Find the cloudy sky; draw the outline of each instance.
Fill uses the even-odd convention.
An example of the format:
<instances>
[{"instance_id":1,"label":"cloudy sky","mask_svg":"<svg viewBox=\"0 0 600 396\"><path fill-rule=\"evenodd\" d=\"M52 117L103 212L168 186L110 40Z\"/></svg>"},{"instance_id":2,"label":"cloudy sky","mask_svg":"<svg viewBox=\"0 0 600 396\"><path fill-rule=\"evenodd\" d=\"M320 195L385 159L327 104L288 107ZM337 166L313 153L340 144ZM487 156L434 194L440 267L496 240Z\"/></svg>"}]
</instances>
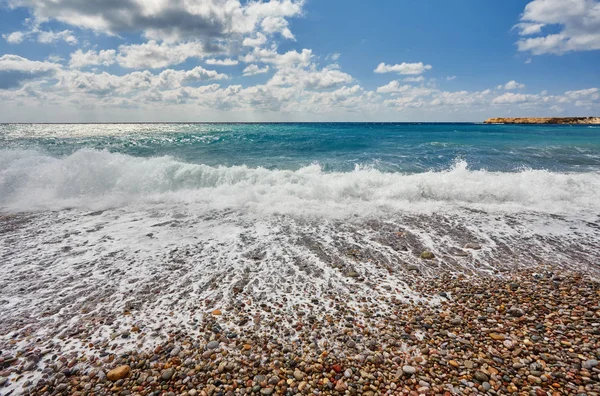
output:
<instances>
[{"instance_id":1,"label":"cloudy sky","mask_svg":"<svg viewBox=\"0 0 600 396\"><path fill-rule=\"evenodd\" d=\"M468 0L131 0L0 0L0 122L157 121L478 121L493 116L600 115L600 0L514 0L492 1Z\"/></svg>"}]
</instances>

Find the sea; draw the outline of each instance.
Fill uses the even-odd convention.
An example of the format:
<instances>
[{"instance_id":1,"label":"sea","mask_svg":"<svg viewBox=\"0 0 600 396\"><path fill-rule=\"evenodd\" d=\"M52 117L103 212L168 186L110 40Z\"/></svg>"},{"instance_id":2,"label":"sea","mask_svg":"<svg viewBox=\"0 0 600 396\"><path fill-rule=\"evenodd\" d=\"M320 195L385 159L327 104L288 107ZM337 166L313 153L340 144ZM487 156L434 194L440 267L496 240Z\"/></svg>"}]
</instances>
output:
<instances>
[{"instance_id":1,"label":"sea","mask_svg":"<svg viewBox=\"0 0 600 396\"><path fill-rule=\"evenodd\" d=\"M500 276L522 270L574 270L595 276L600 255L600 126L488 125L473 123L162 123L152 124L0 124L0 306L3 330L28 327L31 333L53 338L77 329L84 312L103 317L114 311L137 312L135 320L186 327L192 307L213 309L236 303L240 298L277 303L283 310L333 292L347 299L370 298L376 308L382 293L396 293L398 298L416 301L420 298L411 291L411 281L447 272L461 276ZM99 326L97 337L107 337L106 328ZM421 258L424 251L431 252L434 259Z\"/></svg>"}]
</instances>

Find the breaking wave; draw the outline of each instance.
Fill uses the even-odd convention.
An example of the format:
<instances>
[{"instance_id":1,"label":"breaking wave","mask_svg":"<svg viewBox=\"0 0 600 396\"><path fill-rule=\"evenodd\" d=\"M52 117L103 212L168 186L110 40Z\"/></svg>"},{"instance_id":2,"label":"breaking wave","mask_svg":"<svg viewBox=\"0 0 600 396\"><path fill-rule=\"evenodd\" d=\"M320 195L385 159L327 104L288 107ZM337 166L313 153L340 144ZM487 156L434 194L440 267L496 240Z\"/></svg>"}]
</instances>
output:
<instances>
[{"instance_id":1,"label":"breaking wave","mask_svg":"<svg viewBox=\"0 0 600 396\"><path fill-rule=\"evenodd\" d=\"M527 169L516 172L493 172L469 169L465 161L458 159L450 169L411 174L382 172L372 167L358 167L352 172L324 172L317 163L294 171L236 166L228 167L186 163L171 157L143 158L89 149L83 149L65 157L53 157L36 150L0 150L0 208L5 211L30 211L67 208L98 209L138 204L179 202L198 205L205 210L226 209L245 210L263 214L311 215L341 217L403 211L420 213L466 207L486 211L536 211L553 214L595 212L600 205L600 173L560 173Z\"/></svg>"}]
</instances>

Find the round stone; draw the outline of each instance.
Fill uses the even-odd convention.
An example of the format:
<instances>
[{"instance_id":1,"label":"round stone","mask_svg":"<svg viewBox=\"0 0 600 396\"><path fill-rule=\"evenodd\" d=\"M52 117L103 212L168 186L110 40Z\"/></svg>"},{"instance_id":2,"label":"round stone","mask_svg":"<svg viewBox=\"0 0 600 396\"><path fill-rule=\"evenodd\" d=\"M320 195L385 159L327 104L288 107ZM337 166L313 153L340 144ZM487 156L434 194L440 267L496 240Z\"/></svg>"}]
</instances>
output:
<instances>
[{"instance_id":1,"label":"round stone","mask_svg":"<svg viewBox=\"0 0 600 396\"><path fill-rule=\"evenodd\" d=\"M481 382L485 382L489 381L489 377L484 373L480 371L477 371L476 373L475 371L474 378L477 380Z\"/></svg>"},{"instance_id":2,"label":"round stone","mask_svg":"<svg viewBox=\"0 0 600 396\"><path fill-rule=\"evenodd\" d=\"M212 341L207 344L207 349L212 350L213 350L219 347L219 345L220 345L218 341Z\"/></svg>"},{"instance_id":3,"label":"round stone","mask_svg":"<svg viewBox=\"0 0 600 396\"><path fill-rule=\"evenodd\" d=\"M164 370L161 375L161 378L166 381L170 380L173 376L175 372L176 371L172 368L171 368Z\"/></svg>"}]
</instances>

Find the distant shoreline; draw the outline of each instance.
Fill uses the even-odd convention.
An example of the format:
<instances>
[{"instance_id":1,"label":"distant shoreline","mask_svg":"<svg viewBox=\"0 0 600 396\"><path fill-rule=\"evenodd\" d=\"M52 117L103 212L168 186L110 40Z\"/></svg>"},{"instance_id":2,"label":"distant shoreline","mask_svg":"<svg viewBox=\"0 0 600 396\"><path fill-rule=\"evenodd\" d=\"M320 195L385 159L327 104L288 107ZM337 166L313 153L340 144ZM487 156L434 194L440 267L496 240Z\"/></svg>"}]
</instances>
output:
<instances>
[{"instance_id":1,"label":"distant shoreline","mask_svg":"<svg viewBox=\"0 0 600 396\"><path fill-rule=\"evenodd\" d=\"M486 124L564 124L589 125L600 124L600 117L554 117L540 118L534 117L536 118L490 118L483 122Z\"/></svg>"}]
</instances>

